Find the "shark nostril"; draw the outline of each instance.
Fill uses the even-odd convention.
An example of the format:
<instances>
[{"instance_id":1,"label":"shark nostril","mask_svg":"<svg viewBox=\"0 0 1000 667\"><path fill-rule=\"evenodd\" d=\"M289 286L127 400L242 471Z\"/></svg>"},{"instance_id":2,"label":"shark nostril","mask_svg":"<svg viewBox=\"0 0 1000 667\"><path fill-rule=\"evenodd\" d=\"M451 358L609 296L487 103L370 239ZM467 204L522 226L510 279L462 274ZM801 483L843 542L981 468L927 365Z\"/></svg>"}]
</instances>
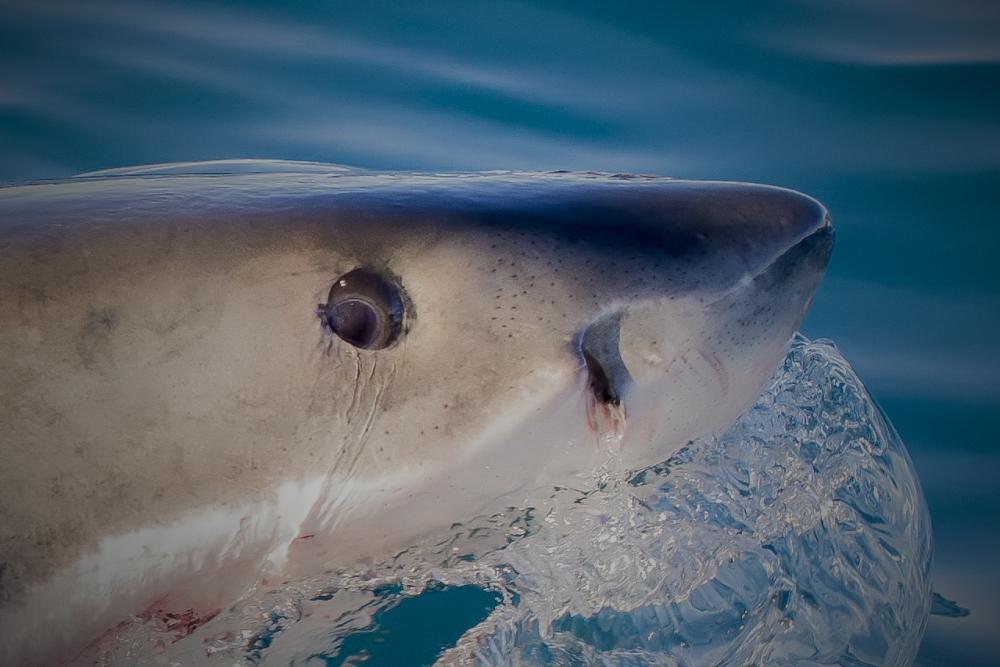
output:
<instances>
[{"instance_id":1,"label":"shark nostril","mask_svg":"<svg viewBox=\"0 0 1000 667\"><path fill-rule=\"evenodd\" d=\"M580 353L588 373L588 384L595 398L602 404L617 406L621 404L624 394L632 383L632 379L621 357L619 345L622 313L616 312L598 319L591 324L581 333L578 344Z\"/></svg>"}]
</instances>

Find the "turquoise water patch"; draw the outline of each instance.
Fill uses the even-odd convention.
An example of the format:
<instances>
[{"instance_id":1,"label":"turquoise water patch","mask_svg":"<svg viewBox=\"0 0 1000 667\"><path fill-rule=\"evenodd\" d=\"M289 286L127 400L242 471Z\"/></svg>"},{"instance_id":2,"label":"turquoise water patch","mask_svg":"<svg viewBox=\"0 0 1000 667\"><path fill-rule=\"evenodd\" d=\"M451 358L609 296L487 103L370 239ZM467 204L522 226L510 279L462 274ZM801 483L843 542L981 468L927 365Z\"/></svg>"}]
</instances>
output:
<instances>
[{"instance_id":1,"label":"turquoise water patch","mask_svg":"<svg viewBox=\"0 0 1000 667\"><path fill-rule=\"evenodd\" d=\"M500 601L500 595L472 585L449 587L433 583L419 595L399 598L396 603L375 613L371 627L348 636L337 650L329 654L317 654L330 667L345 665L364 665L368 667L397 667L401 665L423 666L433 664L442 651L454 645L463 633L483 620Z\"/></svg>"}]
</instances>

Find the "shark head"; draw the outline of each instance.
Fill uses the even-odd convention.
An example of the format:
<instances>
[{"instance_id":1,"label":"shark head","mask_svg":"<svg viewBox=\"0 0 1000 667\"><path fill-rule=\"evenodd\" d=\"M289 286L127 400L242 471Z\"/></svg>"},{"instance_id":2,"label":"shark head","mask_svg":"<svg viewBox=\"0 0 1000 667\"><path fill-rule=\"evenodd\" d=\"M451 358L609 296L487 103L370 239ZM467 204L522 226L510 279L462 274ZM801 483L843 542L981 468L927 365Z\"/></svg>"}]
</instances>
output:
<instances>
[{"instance_id":1,"label":"shark head","mask_svg":"<svg viewBox=\"0 0 1000 667\"><path fill-rule=\"evenodd\" d=\"M477 500L584 477L612 451L624 467L635 468L660 462L689 441L724 429L756 399L806 310L831 254L832 232L826 210L814 200L789 190L756 185L547 175L405 182L379 192L362 192L348 205L358 216L373 215L394 240L391 258L381 246L347 259L341 268L377 267L405 293L410 317L400 343L389 349L356 353L349 342L334 339L333 346L392 373L391 381L374 381L390 408L377 412L362 456L380 486L410 475L413 486L431 478L432 489L470 487L462 508L477 507Z\"/></svg>"},{"instance_id":2,"label":"shark head","mask_svg":"<svg viewBox=\"0 0 1000 667\"><path fill-rule=\"evenodd\" d=\"M221 606L251 585L263 565L298 573L379 556L440 528L498 506L525 503L556 485L583 485L609 457L628 470L660 462L691 440L723 430L758 397L805 312L829 258L833 237L826 210L810 197L773 187L589 174L378 174L312 165L244 163L138 169L0 190L4 330L0 335L1 416L8 432L0 472L0 507L12 527L0 536L8 568L0 619L10 629L1 655L38 656L44 639L60 655L154 601L182 608Z\"/></svg>"}]
</instances>

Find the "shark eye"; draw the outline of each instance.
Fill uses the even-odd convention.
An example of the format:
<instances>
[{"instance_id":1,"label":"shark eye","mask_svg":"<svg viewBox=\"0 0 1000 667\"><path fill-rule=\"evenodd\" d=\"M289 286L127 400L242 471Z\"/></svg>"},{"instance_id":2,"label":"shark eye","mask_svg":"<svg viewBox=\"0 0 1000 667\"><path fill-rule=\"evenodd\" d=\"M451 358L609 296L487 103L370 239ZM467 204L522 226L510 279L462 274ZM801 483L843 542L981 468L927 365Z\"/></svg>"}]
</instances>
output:
<instances>
[{"instance_id":1,"label":"shark eye","mask_svg":"<svg viewBox=\"0 0 1000 667\"><path fill-rule=\"evenodd\" d=\"M375 350L387 348L397 339L402 331L405 308L399 288L384 276L370 269L358 268L343 275L336 280L330 291L328 303L320 305L319 314L325 325L342 339L360 349Z\"/></svg>"}]
</instances>

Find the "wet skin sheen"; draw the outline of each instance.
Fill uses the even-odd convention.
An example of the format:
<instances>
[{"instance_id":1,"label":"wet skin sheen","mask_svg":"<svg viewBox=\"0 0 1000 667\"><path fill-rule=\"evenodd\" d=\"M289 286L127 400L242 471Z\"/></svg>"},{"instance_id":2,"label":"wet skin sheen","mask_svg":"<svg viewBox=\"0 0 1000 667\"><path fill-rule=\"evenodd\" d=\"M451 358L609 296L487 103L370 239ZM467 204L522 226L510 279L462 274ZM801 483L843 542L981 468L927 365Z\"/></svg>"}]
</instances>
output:
<instances>
[{"instance_id":1,"label":"wet skin sheen","mask_svg":"<svg viewBox=\"0 0 1000 667\"><path fill-rule=\"evenodd\" d=\"M612 452L627 469L659 462L690 440L726 428L758 395L802 317L829 258L832 235L825 209L805 195L766 186L572 173L380 174L289 163L223 165L148 168L0 190L0 458L0 661L72 659L107 628L145 609L210 612L233 602L266 571L294 576L381 556L457 521L529 499L556 484L580 484Z\"/></svg>"}]
</instances>

